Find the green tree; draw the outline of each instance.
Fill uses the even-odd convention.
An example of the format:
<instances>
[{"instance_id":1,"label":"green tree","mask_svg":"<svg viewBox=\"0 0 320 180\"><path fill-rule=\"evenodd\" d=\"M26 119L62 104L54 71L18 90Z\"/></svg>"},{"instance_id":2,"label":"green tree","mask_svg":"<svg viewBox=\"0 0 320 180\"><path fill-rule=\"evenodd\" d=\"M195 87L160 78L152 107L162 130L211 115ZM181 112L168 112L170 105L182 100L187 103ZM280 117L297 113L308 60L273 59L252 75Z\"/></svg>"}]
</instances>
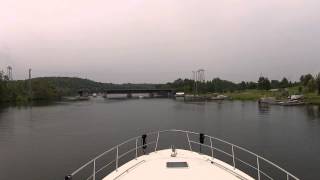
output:
<instances>
[{"instance_id":1,"label":"green tree","mask_svg":"<svg viewBox=\"0 0 320 180\"><path fill-rule=\"evenodd\" d=\"M271 88L276 89L280 87L280 82L277 80L271 80Z\"/></svg>"},{"instance_id":2,"label":"green tree","mask_svg":"<svg viewBox=\"0 0 320 180\"><path fill-rule=\"evenodd\" d=\"M3 92L3 71L0 71L0 102L4 101L3 100L4 93Z\"/></svg>"},{"instance_id":3,"label":"green tree","mask_svg":"<svg viewBox=\"0 0 320 180\"><path fill-rule=\"evenodd\" d=\"M316 81L315 79L317 88L318 92L318 95L320 95L320 71L316 77Z\"/></svg>"},{"instance_id":4,"label":"green tree","mask_svg":"<svg viewBox=\"0 0 320 180\"><path fill-rule=\"evenodd\" d=\"M234 83L230 81L224 80L219 79L221 78L214 78L210 83L214 90L214 92L222 92L231 91L231 92L237 89L237 84Z\"/></svg>"},{"instance_id":5,"label":"green tree","mask_svg":"<svg viewBox=\"0 0 320 180\"><path fill-rule=\"evenodd\" d=\"M38 100L47 100L54 99L58 98L58 94L56 89L50 82L46 81L33 80L32 82L33 98L33 99Z\"/></svg>"},{"instance_id":6,"label":"green tree","mask_svg":"<svg viewBox=\"0 0 320 180\"><path fill-rule=\"evenodd\" d=\"M269 90L271 88L271 84L268 78L264 77L259 77L258 84L258 89L263 90Z\"/></svg>"},{"instance_id":7,"label":"green tree","mask_svg":"<svg viewBox=\"0 0 320 180\"><path fill-rule=\"evenodd\" d=\"M310 74L305 74L307 75L303 75L300 77L300 81L303 86L307 86L307 85L309 81L309 80L313 79L313 76Z\"/></svg>"},{"instance_id":8,"label":"green tree","mask_svg":"<svg viewBox=\"0 0 320 180\"><path fill-rule=\"evenodd\" d=\"M314 92L316 89L317 88L316 81L312 78L311 80L310 78L307 84L307 91L310 92Z\"/></svg>"},{"instance_id":9,"label":"green tree","mask_svg":"<svg viewBox=\"0 0 320 180\"><path fill-rule=\"evenodd\" d=\"M246 82L246 85L248 89L256 89L257 87L257 83L250 81L252 82Z\"/></svg>"},{"instance_id":10,"label":"green tree","mask_svg":"<svg viewBox=\"0 0 320 180\"><path fill-rule=\"evenodd\" d=\"M289 87L289 80L288 82L287 78L284 77L281 81L280 84L281 89L282 88L286 88Z\"/></svg>"},{"instance_id":11,"label":"green tree","mask_svg":"<svg viewBox=\"0 0 320 180\"><path fill-rule=\"evenodd\" d=\"M244 90L247 89L247 85L245 81L241 81L243 82L239 83L239 85L238 85L240 90Z\"/></svg>"}]
</instances>

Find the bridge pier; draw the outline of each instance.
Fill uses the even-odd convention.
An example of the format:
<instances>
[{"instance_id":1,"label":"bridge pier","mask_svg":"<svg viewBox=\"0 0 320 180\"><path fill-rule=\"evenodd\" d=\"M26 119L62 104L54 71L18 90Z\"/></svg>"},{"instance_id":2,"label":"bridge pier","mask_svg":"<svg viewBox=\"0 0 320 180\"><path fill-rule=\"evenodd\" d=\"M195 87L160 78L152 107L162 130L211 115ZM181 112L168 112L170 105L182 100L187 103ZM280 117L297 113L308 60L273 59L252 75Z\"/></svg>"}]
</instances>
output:
<instances>
[{"instance_id":1,"label":"bridge pier","mask_svg":"<svg viewBox=\"0 0 320 180\"><path fill-rule=\"evenodd\" d=\"M127 93L127 98L132 98L132 93Z\"/></svg>"}]
</instances>

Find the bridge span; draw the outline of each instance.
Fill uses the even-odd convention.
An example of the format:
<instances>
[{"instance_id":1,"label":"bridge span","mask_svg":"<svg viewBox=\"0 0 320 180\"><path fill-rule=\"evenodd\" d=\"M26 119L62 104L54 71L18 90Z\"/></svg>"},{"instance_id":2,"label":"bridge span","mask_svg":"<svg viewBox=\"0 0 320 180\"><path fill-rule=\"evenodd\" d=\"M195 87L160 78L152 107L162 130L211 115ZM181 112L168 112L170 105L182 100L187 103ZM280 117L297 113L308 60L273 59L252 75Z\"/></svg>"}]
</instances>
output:
<instances>
[{"instance_id":1,"label":"bridge span","mask_svg":"<svg viewBox=\"0 0 320 180\"><path fill-rule=\"evenodd\" d=\"M149 97L173 97L176 92L175 90L171 89L109 89L104 91L104 97L107 98L109 94L126 94L128 99L132 97L132 94L149 94Z\"/></svg>"}]
</instances>

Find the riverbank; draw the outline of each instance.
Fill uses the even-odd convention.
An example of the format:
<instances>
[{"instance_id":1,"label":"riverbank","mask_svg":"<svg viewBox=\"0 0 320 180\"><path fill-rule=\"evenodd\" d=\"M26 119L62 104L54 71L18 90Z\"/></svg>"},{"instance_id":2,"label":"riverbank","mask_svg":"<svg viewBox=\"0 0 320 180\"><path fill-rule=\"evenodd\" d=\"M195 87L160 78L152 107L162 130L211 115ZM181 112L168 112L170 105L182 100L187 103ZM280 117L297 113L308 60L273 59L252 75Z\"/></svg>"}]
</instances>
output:
<instances>
[{"instance_id":1,"label":"riverbank","mask_svg":"<svg viewBox=\"0 0 320 180\"><path fill-rule=\"evenodd\" d=\"M245 91L229 92L224 94L226 95L232 99L237 100L255 100L253 101L260 99L261 97L268 96L274 96L274 94L269 91L259 90L243 90Z\"/></svg>"},{"instance_id":2,"label":"riverbank","mask_svg":"<svg viewBox=\"0 0 320 180\"><path fill-rule=\"evenodd\" d=\"M234 100L249 100L256 101L260 99L262 97L275 97L278 99L286 99L286 94L282 92L274 92L263 90L243 90L245 91L241 91L225 93L227 96ZM305 100L306 103L311 104L320 105L320 96L315 93L306 93L308 94L304 94ZM293 93L288 93L291 94Z\"/></svg>"},{"instance_id":3,"label":"riverbank","mask_svg":"<svg viewBox=\"0 0 320 180\"><path fill-rule=\"evenodd\" d=\"M315 94L306 94L305 97L305 101L311 104L320 105L320 96Z\"/></svg>"}]
</instances>

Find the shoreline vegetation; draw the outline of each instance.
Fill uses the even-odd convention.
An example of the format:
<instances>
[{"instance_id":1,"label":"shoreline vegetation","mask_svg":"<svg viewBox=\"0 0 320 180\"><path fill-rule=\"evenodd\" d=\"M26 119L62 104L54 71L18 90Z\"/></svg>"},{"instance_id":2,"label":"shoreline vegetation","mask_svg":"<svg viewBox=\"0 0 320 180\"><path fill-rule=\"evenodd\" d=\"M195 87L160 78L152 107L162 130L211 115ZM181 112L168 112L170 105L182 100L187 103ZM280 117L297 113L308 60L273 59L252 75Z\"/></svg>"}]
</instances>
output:
<instances>
[{"instance_id":1,"label":"shoreline vegetation","mask_svg":"<svg viewBox=\"0 0 320 180\"><path fill-rule=\"evenodd\" d=\"M258 90L247 90L243 91L229 93L226 93L224 94L234 100L247 100L256 101L263 97L276 97L276 99L280 100L284 100L288 97L284 96L280 96L282 95L279 93L270 92L266 91ZM304 95L304 101L308 104L320 105L320 96L315 93L307 93L302 95ZM293 94L299 94L297 93L290 93Z\"/></svg>"},{"instance_id":2,"label":"shoreline vegetation","mask_svg":"<svg viewBox=\"0 0 320 180\"><path fill-rule=\"evenodd\" d=\"M117 84L96 82L91 80L74 77L44 77L34 78L30 80L9 80L7 76L0 70L0 103L27 103L33 101L60 101L67 96L77 96L79 91L85 91L89 93L93 93L102 92L109 89L173 89L178 92L179 91L184 92L187 94L194 94L195 85L194 80L188 79L180 79L164 84ZM310 74L302 75L299 82L294 82L288 81L285 77L281 80L270 80L266 77L259 77L257 82L244 82L236 83L218 78L203 82L197 82L197 93L201 95L214 97L218 94L222 94L227 96L234 100L249 100L256 101L263 97L274 97L277 99L286 99L288 96L296 94L303 94L305 98L305 102L309 104L316 104L320 105L320 72L318 75L314 76Z\"/></svg>"},{"instance_id":3,"label":"shoreline vegetation","mask_svg":"<svg viewBox=\"0 0 320 180\"><path fill-rule=\"evenodd\" d=\"M256 101L260 99L260 98L271 97L275 98L277 100L287 100L289 96L294 95L304 95L304 101L308 104L315 104L320 105L320 73L315 76L309 74L301 75L299 81L294 82L288 81L288 79L284 77L282 80L270 80L266 77L260 76L257 82L247 82L243 81L239 83L236 83L218 78L214 78L213 80L204 82L197 82L197 88L194 88L194 81L189 79L178 79L171 83L165 84L169 87L173 87L175 90L183 92L190 95L196 93L192 90L197 89L199 95L209 97L213 97L219 95L225 95L229 97L229 99L236 100L247 100Z\"/></svg>"}]
</instances>

